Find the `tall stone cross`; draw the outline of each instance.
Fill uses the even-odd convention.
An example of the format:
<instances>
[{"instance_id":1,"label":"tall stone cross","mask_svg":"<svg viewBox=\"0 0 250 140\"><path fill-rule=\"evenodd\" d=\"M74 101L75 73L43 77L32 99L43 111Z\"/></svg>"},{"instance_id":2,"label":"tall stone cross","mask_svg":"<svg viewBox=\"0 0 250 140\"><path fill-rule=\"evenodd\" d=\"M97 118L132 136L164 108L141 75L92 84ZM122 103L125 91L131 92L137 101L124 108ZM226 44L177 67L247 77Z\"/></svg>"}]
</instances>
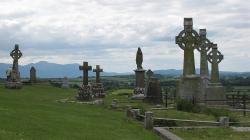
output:
<instances>
[{"instance_id":1,"label":"tall stone cross","mask_svg":"<svg viewBox=\"0 0 250 140\"><path fill-rule=\"evenodd\" d=\"M96 83L100 83L100 72L103 72L103 69L100 68L100 65L96 65L96 69L93 69L93 72L96 72Z\"/></svg>"},{"instance_id":2,"label":"tall stone cross","mask_svg":"<svg viewBox=\"0 0 250 140\"><path fill-rule=\"evenodd\" d=\"M207 54L210 49L211 49L212 45L212 43L207 39L206 34L206 29L200 29L199 32L200 40L199 45L197 49L200 53L200 76L203 77L208 77L209 73L208 69L208 65Z\"/></svg>"},{"instance_id":3,"label":"tall stone cross","mask_svg":"<svg viewBox=\"0 0 250 140\"><path fill-rule=\"evenodd\" d=\"M219 83L219 68L218 64L222 61L224 56L219 52L221 51L218 51L217 44L213 44L212 49L208 54L208 60L211 64L212 65L211 68L211 83Z\"/></svg>"},{"instance_id":4,"label":"tall stone cross","mask_svg":"<svg viewBox=\"0 0 250 140\"><path fill-rule=\"evenodd\" d=\"M193 29L193 22L192 18L184 18L184 30L181 31L177 37L176 35L176 44L178 44L180 48L184 50L184 59L183 72L183 76L190 75L196 74L195 73L195 69L194 52L194 48L195 50L198 46L199 41L199 37L198 33L194 30Z\"/></svg>"},{"instance_id":5,"label":"tall stone cross","mask_svg":"<svg viewBox=\"0 0 250 140\"><path fill-rule=\"evenodd\" d=\"M18 60L22 57L22 53L19 49L19 45L17 44L15 44L15 47L13 51L11 51L10 55L13 59L13 65L12 70L18 73L19 72L18 67Z\"/></svg>"},{"instance_id":6,"label":"tall stone cross","mask_svg":"<svg viewBox=\"0 0 250 140\"><path fill-rule=\"evenodd\" d=\"M92 66L88 66L88 62L83 62L83 66L79 66L79 70L82 70L83 72L83 85L88 85L88 71L92 70Z\"/></svg>"}]
</instances>

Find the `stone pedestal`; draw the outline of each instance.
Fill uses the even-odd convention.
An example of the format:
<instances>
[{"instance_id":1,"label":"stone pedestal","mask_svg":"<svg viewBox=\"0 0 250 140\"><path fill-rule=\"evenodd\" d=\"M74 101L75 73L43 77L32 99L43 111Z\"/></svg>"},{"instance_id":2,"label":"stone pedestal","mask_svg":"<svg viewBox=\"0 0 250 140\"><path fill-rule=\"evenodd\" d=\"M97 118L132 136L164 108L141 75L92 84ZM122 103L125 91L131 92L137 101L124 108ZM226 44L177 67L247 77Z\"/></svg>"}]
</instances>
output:
<instances>
[{"instance_id":1,"label":"stone pedestal","mask_svg":"<svg viewBox=\"0 0 250 140\"><path fill-rule=\"evenodd\" d=\"M188 75L186 76L181 78L178 84L177 92L177 96L181 99L189 100L192 101L196 102L196 103L201 101L202 97L201 92L201 81L199 76L197 75Z\"/></svg>"},{"instance_id":2,"label":"stone pedestal","mask_svg":"<svg viewBox=\"0 0 250 140\"><path fill-rule=\"evenodd\" d=\"M205 96L205 103L209 105L225 105L226 103L225 88L219 83L210 83L206 89Z\"/></svg>"},{"instance_id":3,"label":"stone pedestal","mask_svg":"<svg viewBox=\"0 0 250 140\"><path fill-rule=\"evenodd\" d=\"M135 72L135 76L136 80L134 92L135 95L140 94L145 94L145 70L143 69L138 69L134 70Z\"/></svg>"},{"instance_id":4,"label":"stone pedestal","mask_svg":"<svg viewBox=\"0 0 250 140\"><path fill-rule=\"evenodd\" d=\"M94 95L94 97L99 98L104 98L105 96L104 88L102 83L96 83L92 85L92 91Z\"/></svg>"},{"instance_id":5,"label":"stone pedestal","mask_svg":"<svg viewBox=\"0 0 250 140\"><path fill-rule=\"evenodd\" d=\"M162 93L159 80L156 78L150 78L150 79L147 84L145 92L145 97L144 101L156 104L161 104L163 102L162 99Z\"/></svg>"},{"instance_id":6,"label":"stone pedestal","mask_svg":"<svg viewBox=\"0 0 250 140\"><path fill-rule=\"evenodd\" d=\"M6 81L5 87L11 89L21 89L22 87L22 82L14 82L8 81L7 83Z\"/></svg>"},{"instance_id":7,"label":"stone pedestal","mask_svg":"<svg viewBox=\"0 0 250 140\"><path fill-rule=\"evenodd\" d=\"M81 89L80 87L79 89L77 99L83 101L88 101L93 100L94 96L92 90L92 86L90 85L82 85Z\"/></svg>"}]
</instances>

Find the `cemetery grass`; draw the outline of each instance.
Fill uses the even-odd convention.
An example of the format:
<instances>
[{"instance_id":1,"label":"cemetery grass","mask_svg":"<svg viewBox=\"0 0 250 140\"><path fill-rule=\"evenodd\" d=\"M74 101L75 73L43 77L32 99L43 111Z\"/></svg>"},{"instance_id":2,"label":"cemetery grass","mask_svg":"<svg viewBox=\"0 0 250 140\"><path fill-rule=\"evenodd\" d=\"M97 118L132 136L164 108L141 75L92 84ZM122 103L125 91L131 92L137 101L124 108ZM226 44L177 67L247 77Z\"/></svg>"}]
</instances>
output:
<instances>
[{"instance_id":1,"label":"cemetery grass","mask_svg":"<svg viewBox=\"0 0 250 140\"><path fill-rule=\"evenodd\" d=\"M184 129L175 129L169 130L174 133L180 137L189 140L225 140L249 140L250 137L250 133L248 132L236 132L234 131L230 128L211 128L201 129L197 129L193 128L195 129L182 130Z\"/></svg>"},{"instance_id":2,"label":"cemetery grass","mask_svg":"<svg viewBox=\"0 0 250 140\"><path fill-rule=\"evenodd\" d=\"M53 87L46 85L42 85L24 86L24 88L20 90L13 90L5 89L3 85L0 85L0 139L6 140L9 139L22 139L26 140L33 139L49 140L51 139L55 140L72 139L97 140L113 140L117 139L122 140L159 140L160 138L151 132L144 129L142 125L132 120L126 118L125 113L108 109L104 107L74 103L61 103L56 100L64 99L69 97L73 98L76 94L76 89L62 89Z\"/></svg>"},{"instance_id":3,"label":"cemetery grass","mask_svg":"<svg viewBox=\"0 0 250 140\"><path fill-rule=\"evenodd\" d=\"M155 108L155 105L153 105L147 104L141 101L136 100L132 100L127 96L131 96L133 92L133 89L117 89L119 90L115 90L111 91L105 99L105 103L106 107L109 107L112 102L113 99L117 99L118 100L119 108L116 110L124 111L126 110L126 106L128 105L132 105L132 108L137 108L141 109L141 111L142 115L145 111L151 111L153 112L155 117L165 118L178 119L194 120L201 121L217 121L218 118L210 114L196 113L181 111L179 111L174 108L173 108L166 110L152 110L152 108ZM247 112L247 113L245 117L243 116L243 112L230 112L230 110L228 115L232 117L237 121L242 122L249 122L250 120L250 112ZM176 106L172 104L172 107Z\"/></svg>"}]
</instances>

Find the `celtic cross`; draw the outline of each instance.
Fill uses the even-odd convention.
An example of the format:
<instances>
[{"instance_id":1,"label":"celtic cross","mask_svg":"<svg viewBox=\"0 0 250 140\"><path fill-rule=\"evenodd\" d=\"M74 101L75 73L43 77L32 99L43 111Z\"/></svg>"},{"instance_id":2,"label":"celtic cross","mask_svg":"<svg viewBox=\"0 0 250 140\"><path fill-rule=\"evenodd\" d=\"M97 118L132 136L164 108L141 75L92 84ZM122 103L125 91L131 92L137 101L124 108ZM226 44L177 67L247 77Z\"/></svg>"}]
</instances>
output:
<instances>
[{"instance_id":1,"label":"celtic cross","mask_svg":"<svg viewBox=\"0 0 250 140\"><path fill-rule=\"evenodd\" d=\"M184 76L188 75L192 75L195 74L195 70L194 53L194 48L195 50L198 46L199 41L199 37L198 33L194 30L193 29L193 23L192 18L184 18L184 30L181 31L177 37L176 35L176 44L178 44L180 48L184 50L184 59L183 74Z\"/></svg>"},{"instance_id":2,"label":"celtic cross","mask_svg":"<svg viewBox=\"0 0 250 140\"><path fill-rule=\"evenodd\" d=\"M220 52L219 50L218 52L217 44L213 44L212 49L208 54L208 60L211 64L212 65L211 68L211 83L219 83L219 69L218 64L222 61L224 57Z\"/></svg>"},{"instance_id":3,"label":"celtic cross","mask_svg":"<svg viewBox=\"0 0 250 140\"><path fill-rule=\"evenodd\" d=\"M210 49L211 49L212 45L212 43L207 39L206 34L206 29L200 29L199 31L200 41L198 46L197 49L200 53L200 74L203 78L205 76L206 78L209 74L208 69L208 65L207 54Z\"/></svg>"}]
</instances>

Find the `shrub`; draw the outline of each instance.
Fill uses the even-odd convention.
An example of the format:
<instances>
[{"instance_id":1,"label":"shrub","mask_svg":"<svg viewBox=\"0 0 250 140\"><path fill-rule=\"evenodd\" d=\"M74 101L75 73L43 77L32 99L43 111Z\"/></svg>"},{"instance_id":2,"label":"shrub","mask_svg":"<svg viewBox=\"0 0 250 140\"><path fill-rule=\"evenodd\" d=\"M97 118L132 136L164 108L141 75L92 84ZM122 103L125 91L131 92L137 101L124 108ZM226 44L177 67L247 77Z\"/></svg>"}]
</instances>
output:
<instances>
[{"instance_id":1,"label":"shrub","mask_svg":"<svg viewBox=\"0 0 250 140\"><path fill-rule=\"evenodd\" d=\"M189 112L198 113L201 111L201 107L199 105L193 104L191 101L180 99L178 100L177 101L177 110Z\"/></svg>"}]
</instances>

